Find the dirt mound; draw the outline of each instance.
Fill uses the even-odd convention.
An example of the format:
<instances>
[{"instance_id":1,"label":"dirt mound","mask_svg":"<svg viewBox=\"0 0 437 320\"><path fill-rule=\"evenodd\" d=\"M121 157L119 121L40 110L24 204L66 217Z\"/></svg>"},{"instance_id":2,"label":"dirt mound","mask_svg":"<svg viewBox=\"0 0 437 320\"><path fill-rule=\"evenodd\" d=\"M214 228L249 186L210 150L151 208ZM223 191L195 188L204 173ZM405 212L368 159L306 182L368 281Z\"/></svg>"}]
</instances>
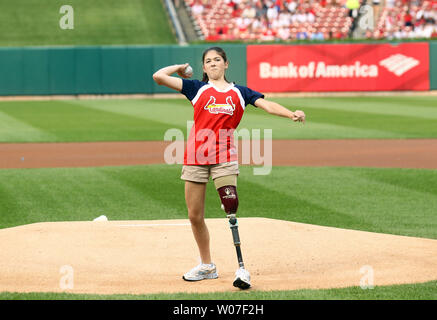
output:
<instances>
[{"instance_id":1,"label":"dirt mound","mask_svg":"<svg viewBox=\"0 0 437 320\"><path fill-rule=\"evenodd\" d=\"M219 278L192 283L183 281L181 275L199 263L198 253L188 220L124 221L94 222L61 222L39 223L0 230L0 291L21 292L57 292L111 294L143 294L163 292L199 292L236 291L232 283L238 264L227 219L206 219L211 237L212 257L218 268ZM390 235L318 226L264 218L239 218L243 257L247 268L251 273L254 290L291 290L305 288L328 288L367 285L384 285L423 282L437 279L437 240Z\"/></svg>"}]
</instances>

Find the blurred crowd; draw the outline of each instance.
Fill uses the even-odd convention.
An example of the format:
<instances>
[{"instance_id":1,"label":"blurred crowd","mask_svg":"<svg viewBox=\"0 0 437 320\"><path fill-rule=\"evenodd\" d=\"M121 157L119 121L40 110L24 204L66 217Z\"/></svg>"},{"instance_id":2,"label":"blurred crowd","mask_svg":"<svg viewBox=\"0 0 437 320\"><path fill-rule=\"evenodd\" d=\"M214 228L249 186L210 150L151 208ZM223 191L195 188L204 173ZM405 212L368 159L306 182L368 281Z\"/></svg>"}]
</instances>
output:
<instances>
[{"instance_id":1,"label":"blurred crowd","mask_svg":"<svg viewBox=\"0 0 437 320\"><path fill-rule=\"evenodd\" d=\"M410 1L406 0L386 0L386 5L378 22L376 30L367 32L367 37L381 39L379 38L395 39L428 38L437 37L437 0L430 0L426 1L422 0L414 0Z\"/></svg>"},{"instance_id":2,"label":"blurred crowd","mask_svg":"<svg viewBox=\"0 0 437 320\"><path fill-rule=\"evenodd\" d=\"M343 12L335 11L341 16L350 17L351 21L359 17L361 5L372 5L375 24L369 28L366 34L367 38L373 38L377 39L384 38L392 39L413 38L428 38L436 36L437 28L437 0L302 0L184 0L191 8L192 15L196 17L204 15L219 2L226 7L226 15L219 16L220 21L210 20L214 28L207 36L212 40L222 39L220 35L226 35L226 39L247 39L255 34L257 40L263 41L296 39L323 40L333 38L344 38L350 36L350 27L356 26L349 21L341 20L344 25L331 29L326 30L315 24L320 16L320 11L324 8L344 8ZM230 20L226 20L222 17L229 17Z\"/></svg>"}]
</instances>

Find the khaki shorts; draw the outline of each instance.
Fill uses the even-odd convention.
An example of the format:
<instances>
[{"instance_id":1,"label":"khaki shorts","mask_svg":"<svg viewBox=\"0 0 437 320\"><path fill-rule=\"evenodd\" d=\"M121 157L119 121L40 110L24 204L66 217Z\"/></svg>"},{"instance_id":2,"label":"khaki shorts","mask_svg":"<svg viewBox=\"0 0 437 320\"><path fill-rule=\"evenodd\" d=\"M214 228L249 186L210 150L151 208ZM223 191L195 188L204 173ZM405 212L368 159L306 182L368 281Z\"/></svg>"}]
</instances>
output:
<instances>
[{"instance_id":1,"label":"khaki shorts","mask_svg":"<svg viewBox=\"0 0 437 320\"><path fill-rule=\"evenodd\" d=\"M239 171L238 162L237 161L233 162L229 162L217 164L209 165L183 165L181 179L183 180L204 183L208 183L210 177L214 180L220 177L232 175L238 175Z\"/></svg>"}]
</instances>

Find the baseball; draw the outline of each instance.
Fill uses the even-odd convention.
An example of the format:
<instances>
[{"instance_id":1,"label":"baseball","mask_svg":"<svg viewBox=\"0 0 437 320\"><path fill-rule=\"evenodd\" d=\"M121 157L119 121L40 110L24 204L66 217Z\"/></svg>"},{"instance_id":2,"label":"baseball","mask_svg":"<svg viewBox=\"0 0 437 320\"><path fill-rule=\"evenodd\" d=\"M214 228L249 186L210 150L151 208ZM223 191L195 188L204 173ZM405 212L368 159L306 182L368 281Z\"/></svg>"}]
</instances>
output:
<instances>
[{"instance_id":1,"label":"baseball","mask_svg":"<svg viewBox=\"0 0 437 320\"><path fill-rule=\"evenodd\" d=\"M191 77L193 74L193 70L191 66L189 64L185 69L184 71L184 75L188 77Z\"/></svg>"}]
</instances>

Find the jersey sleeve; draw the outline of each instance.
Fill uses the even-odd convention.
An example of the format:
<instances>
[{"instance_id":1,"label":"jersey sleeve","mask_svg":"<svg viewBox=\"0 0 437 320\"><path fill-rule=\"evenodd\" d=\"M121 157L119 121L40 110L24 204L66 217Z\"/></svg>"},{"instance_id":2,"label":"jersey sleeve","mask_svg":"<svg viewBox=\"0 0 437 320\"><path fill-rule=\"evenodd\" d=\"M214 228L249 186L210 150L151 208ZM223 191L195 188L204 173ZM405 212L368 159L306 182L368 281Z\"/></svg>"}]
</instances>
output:
<instances>
[{"instance_id":1,"label":"jersey sleeve","mask_svg":"<svg viewBox=\"0 0 437 320\"><path fill-rule=\"evenodd\" d=\"M183 82L181 93L186 96L188 100L192 101L196 95L199 90L205 83L202 82L198 80L195 80L183 79L182 78Z\"/></svg>"},{"instance_id":2,"label":"jersey sleeve","mask_svg":"<svg viewBox=\"0 0 437 320\"><path fill-rule=\"evenodd\" d=\"M250 104L254 106L255 106L255 101L260 98L264 98L264 96L263 94L246 87L242 86L237 86L241 93L245 103L245 105Z\"/></svg>"}]
</instances>

